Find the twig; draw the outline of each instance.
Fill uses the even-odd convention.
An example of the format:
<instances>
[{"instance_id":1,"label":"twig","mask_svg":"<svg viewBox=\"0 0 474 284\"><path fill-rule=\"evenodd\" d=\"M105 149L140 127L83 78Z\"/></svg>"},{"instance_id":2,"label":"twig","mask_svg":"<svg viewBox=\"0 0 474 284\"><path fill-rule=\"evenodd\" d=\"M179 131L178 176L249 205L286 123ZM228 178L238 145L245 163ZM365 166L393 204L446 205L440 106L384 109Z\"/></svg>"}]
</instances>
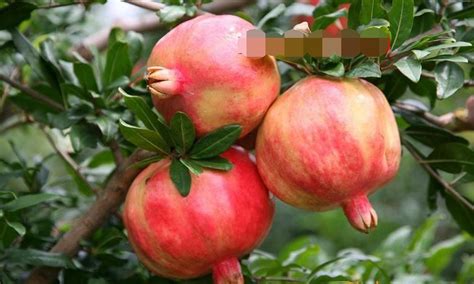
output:
<instances>
[{"instance_id":1,"label":"twig","mask_svg":"<svg viewBox=\"0 0 474 284\"><path fill-rule=\"evenodd\" d=\"M51 136L45 129L44 127L40 127L40 129L43 133L52 147L58 155L62 158L64 162L68 164L69 166L74 172L79 179L90 188L96 195L101 191L92 186L82 174L80 171L80 166L71 158L69 154L59 148L56 144L54 140Z\"/></svg>"},{"instance_id":2,"label":"twig","mask_svg":"<svg viewBox=\"0 0 474 284\"><path fill-rule=\"evenodd\" d=\"M50 251L56 253L61 253L68 257L74 257L80 248L80 243L91 236L118 208L125 198L126 194L131 183L141 170L135 167L130 167L135 163L152 155L151 153L143 151L137 151L126 159L119 165L102 193L85 213L71 229L69 232L64 235ZM51 283L56 279L60 270L59 268L45 267L38 267L32 271L25 283L31 284L44 283Z\"/></svg>"},{"instance_id":3,"label":"twig","mask_svg":"<svg viewBox=\"0 0 474 284\"><path fill-rule=\"evenodd\" d=\"M16 121L0 129L0 134L3 134L9 131L10 130L14 129L21 126L31 123L33 121L26 119L23 119Z\"/></svg>"},{"instance_id":4,"label":"twig","mask_svg":"<svg viewBox=\"0 0 474 284\"><path fill-rule=\"evenodd\" d=\"M148 1L138 0L124 0L125 3L127 3L152 11L158 11L166 7L166 5L164 4L151 1L147 0Z\"/></svg>"},{"instance_id":5,"label":"twig","mask_svg":"<svg viewBox=\"0 0 474 284\"><path fill-rule=\"evenodd\" d=\"M118 27L125 31L147 32L152 31L165 26L164 24L160 23L158 17L153 13L141 16L140 18L129 18L116 21L112 26L107 27L88 37L81 41L82 42L73 49L84 58L88 60L92 59L93 55L90 50L91 47L101 50L105 49L107 46L109 33L113 27ZM255 0L235 0L231 1L225 0L217 0L202 6L203 11L205 11L216 14L219 14L239 9L255 2Z\"/></svg>"},{"instance_id":6,"label":"twig","mask_svg":"<svg viewBox=\"0 0 474 284\"><path fill-rule=\"evenodd\" d=\"M402 143L415 159L421 167L422 166L429 174L429 175L436 179L439 184L442 185L446 192L462 204L468 209L474 213L474 205L472 204L461 195L446 181L427 163L425 163L425 159L421 156L414 146L407 141L402 139Z\"/></svg>"},{"instance_id":7,"label":"twig","mask_svg":"<svg viewBox=\"0 0 474 284\"><path fill-rule=\"evenodd\" d=\"M7 76L0 74L0 81L4 81L4 82L21 91L27 95L45 104L54 109L59 111L63 111L64 107L60 104L53 100L30 88L18 82L11 79Z\"/></svg>"},{"instance_id":8,"label":"twig","mask_svg":"<svg viewBox=\"0 0 474 284\"><path fill-rule=\"evenodd\" d=\"M470 107L470 101L474 102L474 99L469 98L466 103L466 109L459 109L449 113L439 116L437 116L415 106L407 103L400 102L396 102L393 107L406 111L408 111L417 115L424 119L428 122L436 126L457 132L457 131L474 130L474 123L471 122L470 119L474 114L474 107Z\"/></svg>"}]
</instances>

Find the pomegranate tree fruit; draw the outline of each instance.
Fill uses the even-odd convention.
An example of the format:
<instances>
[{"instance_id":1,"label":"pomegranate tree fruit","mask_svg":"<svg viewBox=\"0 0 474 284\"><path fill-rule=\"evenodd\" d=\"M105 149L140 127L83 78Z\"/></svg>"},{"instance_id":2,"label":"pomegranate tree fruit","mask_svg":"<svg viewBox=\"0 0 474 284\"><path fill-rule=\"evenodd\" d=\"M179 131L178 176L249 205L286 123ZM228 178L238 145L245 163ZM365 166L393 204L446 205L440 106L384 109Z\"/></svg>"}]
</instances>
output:
<instances>
[{"instance_id":1,"label":"pomegranate tree fruit","mask_svg":"<svg viewBox=\"0 0 474 284\"><path fill-rule=\"evenodd\" d=\"M221 155L232 162L233 168L227 172L207 170L197 176L192 176L191 190L188 196L182 197L171 180L169 174L170 159L149 165L134 181L126 198L123 216L129 239L137 255L147 268L158 275L170 278L184 279L193 278L212 272L215 283L243 283L238 257L249 253L262 241L270 228L274 211L274 205L259 175L255 165L248 153L241 148L231 148Z\"/></svg>"},{"instance_id":2,"label":"pomegranate tree fruit","mask_svg":"<svg viewBox=\"0 0 474 284\"><path fill-rule=\"evenodd\" d=\"M257 166L263 180L271 192L284 201L296 207L317 211L322 211L341 206L351 225L358 230L366 232L377 225L377 216L366 196L392 179L398 170L401 153L401 149L398 130L392 111L382 92L372 84L362 79L329 79L310 76L300 81L278 98L269 110L259 130L256 147Z\"/></svg>"},{"instance_id":3,"label":"pomegranate tree fruit","mask_svg":"<svg viewBox=\"0 0 474 284\"><path fill-rule=\"evenodd\" d=\"M188 114L194 122L198 136L200 136L227 124L240 124L243 128L241 136L244 136L259 124L268 108L278 95L280 86L280 78L274 58L267 56L257 59L247 57L239 53L239 38L245 36L247 31L255 28L252 24L236 16L226 15L221 16L205 15L185 22L179 25L158 41L153 50L148 60L147 82L155 107L169 120L176 111L182 111Z\"/></svg>"}]
</instances>

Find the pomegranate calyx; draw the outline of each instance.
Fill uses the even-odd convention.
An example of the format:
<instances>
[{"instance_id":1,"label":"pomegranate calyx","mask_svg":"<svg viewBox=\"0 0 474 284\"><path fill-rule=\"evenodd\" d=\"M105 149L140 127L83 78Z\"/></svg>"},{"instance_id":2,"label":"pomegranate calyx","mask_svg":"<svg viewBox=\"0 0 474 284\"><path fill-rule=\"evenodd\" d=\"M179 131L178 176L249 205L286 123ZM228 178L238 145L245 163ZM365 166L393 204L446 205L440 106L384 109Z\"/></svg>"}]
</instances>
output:
<instances>
[{"instance_id":1,"label":"pomegranate calyx","mask_svg":"<svg viewBox=\"0 0 474 284\"><path fill-rule=\"evenodd\" d=\"M213 266L213 280L214 284L243 284L244 281L239 261L236 257L233 257L220 262Z\"/></svg>"},{"instance_id":2,"label":"pomegranate calyx","mask_svg":"<svg viewBox=\"0 0 474 284\"><path fill-rule=\"evenodd\" d=\"M378 218L376 212L372 207L367 197L368 196L358 196L343 203L342 206L345 214L348 220L353 227L359 231L368 234L372 230L376 228L378 222Z\"/></svg>"},{"instance_id":3,"label":"pomegranate calyx","mask_svg":"<svg viewBox=\"0 0 474 284\"><path fill-rule=\"evenodd\" d=\"M161 99L165 99L175 95L178 95L180 90L180 85L176 71L159 66L152 66L147 68L147 72L145 76L145 80L147 81L147 88L150 93L155 96Z\"/></svg>"}]
</instances>

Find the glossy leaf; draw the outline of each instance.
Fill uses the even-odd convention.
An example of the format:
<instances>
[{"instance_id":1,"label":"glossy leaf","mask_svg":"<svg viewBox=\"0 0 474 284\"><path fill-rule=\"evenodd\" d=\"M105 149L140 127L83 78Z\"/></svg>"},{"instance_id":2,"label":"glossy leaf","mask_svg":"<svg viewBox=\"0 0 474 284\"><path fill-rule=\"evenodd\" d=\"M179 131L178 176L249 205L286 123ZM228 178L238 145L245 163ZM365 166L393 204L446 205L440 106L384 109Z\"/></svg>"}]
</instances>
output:
<instances>
[{"instance_id":1,"label":"glossy leaf","mask_svg":"<svg viewBox=\"0 0 474 284\"><path fill-rule=\"evenodd\" d=\"M431 273L438 275L449 265L454 255L462 245L466 242L467 238L461 235L441 242L435 245L428 251L427 256L425 261L426 265Z\"/></svg>"},{"instance_id":2,"label":"glossy leaf","mask_svg":"<svg viewBox=\"0 0 474 284\"><path fill-rule=\"evenodd\" d=\"M459 201L447 193L442 191L442 195L445 201L446 207L453 218L462 230L466 231L468 233L472 236L474 236L474 215L471 210Z\"/></svg>"},{"instance_id":3,"label":"glossy leaf","mask_svg":"<svg viewBox=\"0 0 474 284\"><path fill-rule=\"evenodd\" d=\"M457 136L446 130L436 127L427 126L423 126L419 125L420 126L411 126L404 131L404 133L424 144L431 147L435 147L441 144L450 143L458 143L466 145L469 145L469 141L459 136Z\"/></svg>"},{"instance_id":4,"label":"glossy leaf","mask_svg":"<svg viewBox=\"0 0 474 284\"><path fill-rule=\"evenodd\" d=\"M45 202L51 201L59 198L60 196L56 194L42 193L38 193L40 194L35 194L25 195L18 198L0 206L0 209L12 212L37 205L42 203Z\"/></svg>"},{"instance_id":5,"label":"glossy leaf","mask_svg":"<svg viewBox=\"0 0 474 284\"><path fill-rule=\"evenodd\" d=\"M14 27L30 17L31 12L35 10L37 7L34 3L24 2L17 1L19 2L14 2L5 7L0 10L0 19L3 19L0 22L0 30L3 30Z\"/></svg>"},{"instance_id":6,"label":"glossy leaf","mask_svg":"<svg viewBox=\"0 0 474 284\"><path fill-rule=\"evenodd\" d=\"M159 133L154 131L130 125L120 119L120 124L119 128L123 136L130 142L140 148L154 152L164 155L168 155L170 151L170 147Z\"/></svg>"},{"instance_id":7,"label":"glossy leaf","mask_svg":"<svg viewBox=\"0 0 474 284\"><path fill-rule=\"evenodd\" d=\"M112 83L123 76L129 76L132 68L128 53L128 44L121 42L117 42L109 48L107 54L105 68L103 74L103 80L106 87L108 87Z\"/></svg>"},{"instance_id":8,"label":"glossy leaf","mask_svg":"<svg viewBox=\"0 0 474 284\"><path fill-rule=\"evenodd\" d=\"M381 4L382 4L381 0L363 0L361 1L360 18L360 23L362 24L366 24L370 23L373 19L380 18L385 18L385 12Z\"/></svg>"},{"instance_id":9,"label":"glossy leaf","mask_svg":"<svg viewBox=\"0 0 474 284\"><path fill-rule=\"evenodd\" d=\"M194 159L204 159L213 157L217 156L221 154L225 151L239 138L242 128L238 125L228 125L214 131L199 139L192 148L190 152L190 157Z\"/></svg>"},{"instance_id":10,"label":"glossy leaf","mask_svg":"<svg viewBox=\"0 0 474 284\"><path fill-rule=\"evenodd\" d=\"M459 173L465 171L471 174L474 174L474 151L468 148L466 145L458 143L448 143L437 146L433 151L427 158L426 163L437 169L451 173Z\"/></svg>"},{"instance_id":11,"label":"glossy leaf","mask_svg":"<svg viewBox=\"0 0 474 284\"><path fill-rule=\"evenodd\" d=\"M406 76L407 78L416 83L420 80L422 69L421 63L417 60L411 57L405 57L394 64L400 72Z\"/></svg>"},{"instance_id":12,"label":"glossy leaf","mask_svg":"<svg viewBox=\"0 0 474 284\"><path fill-rule=\"evenodd\" d=\"M284 13L286 9L286 6L283 4L279 4L263 17L262 18L258 23L256 27L261 28L270 20L278 17Z\"/></svg>"},{"instance_id":13,"label":"glossy leaf","mask_svg":"<svg viewBox=\"0 0 474 284\"><path fill-rule=\"evenodd\" d=\"M147 158L144 159L138 162L134 163L131 167L139 168L143 168L153 163L155 163L161 161L164 157L161 155L154 155L154 156Z\"/></svg>"},{"instance_id":14,"label":"glossy leaf","mask_svg":"<svg viewBox=\"0 0 474 284\"><path fill-rule=\"evenodd\" d=\"M437 95L439 99L443 99L447 98L451 96L458 90L463 87L464 79L464 72L460 66L455 63L449 62L442 62L437 64L435 68L435 77L437 84Z\"/></svg>"},{"instance_id":15,"label":"glossy leaf","mask_svg":"<svg viewBox=\"0 0 474 284\"><path fill-rule=\"evenodd\" d=\"M414 16L414 4L413 0L392 0L392 6L388 14L388 16L390 23L390 29L392 36L392 41L391 48L395 49L403 43L407 39L411 32Z\"/></svg>"},{"instance_id":16,"label":"glossy leaf","mask_svg":"<svg viewBox=\"0 0 474 284\"><path fill-rule=\"evenodd\" d=\"M101 134L100 129L96 126L92 124L86 123L82 123L80 124L76 124L72 126L69 136L73 147L76 152L80 151L85 148L95 148L99 142L99 138Z\"/></svg>"},{"instance_id":17,"label":"glossy leaf","mask_svg":"<svg viewBox=\"0 0 474 284\"><path fill-rule=\"evenodd\" d=\"M47 252L33 249L7 249L5 256L6 260L11 263L23 264L27 264L35 266L44 266L66 268L75 268L75 266L71 260L63 254Z\"/></svg>"},{"instance_id":18,"label":"glossy leaf","mask_svg":"<svg viewBox=\"0 0 474 284\"><path fill-rule=\"evenodd\" d=\"M231 170L233 167L232 163L230 163L227 159L220 157L212 157L214 158L210 158L198 160L192 160L194 163L200 166L205 168L218 170L227 171Z\"/></svg>"},{"instance_id":19,"label":"glossy leaf","mask_svg":"<svg viewBox=\"0 0 474 284\"><path fill-rule=\"evenodd\" d=\"M192 146L194 142L196 135L195 129L193 123L189 117L185 113L181 112L177 112L172 118L170 122L170 126L172 138L175 144L177 151L182 154L186 153Z\"/></svg>"},{"instance_id":20,"label":"glossy leaf","mask_svg":"<svg viewBox=\"0 0 474 284\"><path fill-rule=\"evenodd\" d=\"M181 158L180 161L183 165L185 165L192 174L197 175L201 174L203 171L202 167L196 163L192 160L188 159L185 159Z\"/></svg>"},{"instance_id":21,"label":"glossy leaf","mask_svg":"<svg viewBox=\"0 0 474 284\"><path fill-rule=\"evenodd\" d=\"M74 63L74 72L82 87L86 89L87 90L93 90L91 91L99 92L99 91L93 69L91 65L85 63L77 62L79 63Z\"/></svg>"},{"instance_id":22,"label":"glossy leaf","mask_svg":"<svg viewBox=\"0 0 474 284\"><path fill-rule=\"evenodd\" d=\"M347 78L348 77L361 78L367 78L371 77L376 78L380 78L381 76L381 71L379 65L369 60L357 66L346 73Z\"/></svg>"},{"instance_id":23,"label":"glossy leaf","mask_svg":"<svg viewBox=\"0 0 474 284\"><path fill-rule=\"evenodd\" d=\"M171 179L181 195L181 196L185 197L190 193L191 185L191 176L189 171L187 167L180 161L176 159L173 159L170 168L170 175Z\"/></svg>"}]
</instances>

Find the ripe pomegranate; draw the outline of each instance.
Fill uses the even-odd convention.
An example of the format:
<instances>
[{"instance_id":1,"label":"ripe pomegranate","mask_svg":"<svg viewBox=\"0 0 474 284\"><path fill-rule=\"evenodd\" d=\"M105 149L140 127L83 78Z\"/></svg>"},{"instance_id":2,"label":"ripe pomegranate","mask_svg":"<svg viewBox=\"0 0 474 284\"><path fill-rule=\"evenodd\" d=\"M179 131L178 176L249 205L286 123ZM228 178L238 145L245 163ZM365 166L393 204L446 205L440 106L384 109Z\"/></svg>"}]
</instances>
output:
<instances>
[{"instance_id":1,"label":"ripe pomegranate","mask_svg":"<svg viewBox=\"0 0 474 284\"><path fill-rule=\"evenodd\" d=\"M233 169L228 172L206 170L198 176L193 175L190 194L186 197L182 197L170 179L169 172L170 160L163 160L151 165L141 172L132 184L126 200L123 216L129 239L136 253L145 266L155 274L170 278L187 279L213 272L214 283L243 283L238 257L247 254L261 242L270 228L275 207L248 153L241 148L231 148L222 155L233 163Z\"/></svg>"},{"instance_id":2,"label":"ripe pomegranate","mask_svg":"<svg viewBox=\"0 0 474 284\"><path fill-rule=\"evenodd\" d=\"M252 24L238 17L229 15L220 16L204 15L188 21L179 25L158 41L153 50L148 60L148 88L152 95L155 107L169 120L176 111L184 111L191 117L200 136L224 125L234 123L240 124L243 128L241 136L243 137L259 124L268 108L278 95L280 86L280 78L274 58L267 56L257 59L252 59L239 53L239 38L243 37L247 31L255 28Z\"/></svg>"},{"instance_id":3,"label":"ripe pomegranate","mask_svg":"<svg viewBox=\"0 0 474 284\"><path fill-rule=\"evenodd\" d=\"M392 179L398 170L401 152L398 129L391 109L382 92L369 82L359 79L329 79L310 76L300 81L278 98L267 113L258 133L256 149L257 166L263 180L271 192L283 201L300 208L317 211L322 211L341 206L351 225L358 230L366 232L377 225L377 216L366 196Z\"/></svg>"}]
</instances>

